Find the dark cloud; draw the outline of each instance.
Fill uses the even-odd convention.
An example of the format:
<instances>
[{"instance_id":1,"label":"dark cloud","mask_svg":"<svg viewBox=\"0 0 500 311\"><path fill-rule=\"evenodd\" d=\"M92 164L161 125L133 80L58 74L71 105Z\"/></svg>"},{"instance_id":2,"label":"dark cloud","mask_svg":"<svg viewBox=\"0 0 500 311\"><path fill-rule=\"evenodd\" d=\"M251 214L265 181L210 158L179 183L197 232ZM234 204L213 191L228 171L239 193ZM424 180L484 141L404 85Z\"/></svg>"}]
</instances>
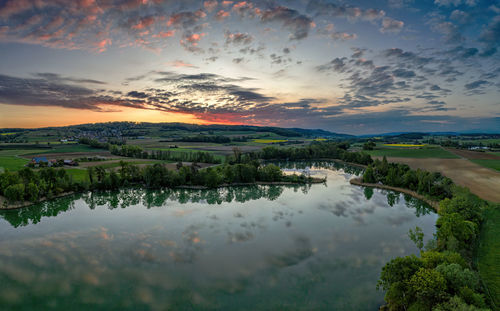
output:
<instances>
[{"instance_id":1,"label":"dark cloud","mask_svg":"<svg viewBox=\"0 0 500 311\"><path fill-rule=\"evenodd\" d=\"M81 86L67 84L58 79L53 78L57 76L48 75L49 79L43 78L20 78L3 75L0 75L0 102L4 104L14 105L37 106L57 106L66 108L83 109L98 111L106 111L102 106L124 106L144 109L142 101L124 100L106 95L102 92Z\"/></svg>"},{"instance_id":2,"label":"dark cloud","mask_svg":"<svg viewBox=\"0 0 500 311\"><path fill-rule=\"evenodd\" d=\"M412 78L416 76L415 72L413 71L400 68L398 68L392 72L395 77L406 78Z\"/></svg>"},{"instance_id":3,"label":"dark cloud","mask_svg":"<svg viewBox=\"0 0 500 311\"><path fill-rule=\"evenodd\" d=\"M490 48L497 47L500 45L500 16L495 16L492 20L483 31L480 36L480 41L484 42L490 46Z\"/></svg>"},{"instance_id":4,"label":"dark cloud","mask_svg":"<svg viewBox=\"0 0 500 311\"><path fill-rule=\"evenodd\" d=\"M143 92L132 91L127 93L127 96L137 98L143 99L148 97L148 95L147 94Z\"/></svg>"},{"instance_id":5,"label":"dark cloud","mask_svg":"<svg viewBox=\"0 0 500 311\"><path fill-rule=\"evenodd\" d=\"M226 44L247 45L251 43L254 39L255 38L247 33L240 33L238 32L232 33L226 30L225 35Z\"/></svg>"},{"instance_id":6,"label":"dark cloud","mask_svg":"<svg viewBox=\"0 0 500 311\"><path fill-rule=\"evenodd\" d=\"M76 83L93 84L102 85L106 84L106 82L90 79L75 78L69 77L65 77L58 74L52 73L34 73L33 76L47 80L55 82L72 82Z\"/></svg>"},{"instance_id":7,"label":"dark cloud","mask_svg":"<svg viewBox=\"0 0 500 311\"><path fill-rule=\"evenodd\" d=\"M260 19L264 22L281 22L284 28L288 29L291 33L289 39L292 40L300 40L306 38L308 35L313 23L312 19L306 16L301 14L296 10L281 6L263 11Z\"/></svg>"}]
</instances>

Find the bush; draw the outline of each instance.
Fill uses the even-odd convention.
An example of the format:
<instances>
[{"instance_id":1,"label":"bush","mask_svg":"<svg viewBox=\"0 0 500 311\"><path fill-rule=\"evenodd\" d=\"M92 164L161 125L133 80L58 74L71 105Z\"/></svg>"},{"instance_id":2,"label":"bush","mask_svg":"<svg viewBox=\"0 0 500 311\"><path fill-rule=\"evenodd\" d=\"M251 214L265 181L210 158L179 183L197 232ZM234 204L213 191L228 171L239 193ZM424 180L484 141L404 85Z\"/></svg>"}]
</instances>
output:
<instances>
[{"instance_id":1,"label":"bush","mask_svg":"<svg viewBox=\"0 0 500 311\"><path fill-rule=\"evenodd\" d=\"M7 187L4 191L4 194L7 199L12 202L18 201L22 201L24 198L24 191L25 189L24 184L14 184L16 185L11 185Z\"/></svg>"}]
</instances>

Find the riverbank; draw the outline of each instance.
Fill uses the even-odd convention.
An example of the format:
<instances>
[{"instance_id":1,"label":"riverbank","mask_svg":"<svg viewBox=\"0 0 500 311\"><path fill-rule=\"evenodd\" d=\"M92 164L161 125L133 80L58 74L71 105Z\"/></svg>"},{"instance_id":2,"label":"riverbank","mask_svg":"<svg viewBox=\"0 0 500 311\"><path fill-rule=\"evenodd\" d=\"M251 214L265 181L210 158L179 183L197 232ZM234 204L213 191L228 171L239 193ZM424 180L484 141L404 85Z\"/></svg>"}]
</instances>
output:
<instances>
[{"instance_id":1,"label":"riverbank","mask_svg":"<svg viewBox=\"0 0 500 311\"><path fill-rule=\"evenodd\" d=\"M204 186L196 186L186 185L175 187L177 189L182 189L203 190L223 188L227 187L242 186L265 185L294 185L315 184L324 183L326 182L326 178L311 177L304 182L289 182L285 181L281 182L267 182L259 181L251 183L238 183L222 184L219 186L211 188ZM21 201L13 203L8 202L8 201L5 197L0 195L0 210L10 210L23 208L27 207L50 200L67 196L77 193L77 192L72 191L59 194L49 198L44 197L36 202L26 201Z\"/></svg>"},{"instance_id":2,"label":"riverbank","mask_svg":"<svg viewBox=\"0 0 500 311\"><path fill-rule=\"evenodd\" d=\"M71 192L65 192L58 195L55 195L50 198L43 197L36 202L26 201L21 201L13 203L8 202L8 201L4 196L0 195L0 210L8 210L24 208L29 206L43 202L50 200L67 196L71 195L76 193L73 191L69 191Z\"/></svg>"},{"instance_id":3,"label":"riverbank","mask_svg":"<svg viewBox=\"0 0 500 311\"><path fill-rule=\"evenodd\" d=\"M410 195L413 197L423 201L430 205L436 212L439 211L439 202L430 199L426 197L408 189L390 186L384 185L385 184L373 183L367 183L363 182L361 178L352 178L349 182L354 185L368 187L376 188L395 191Z\"/></svg>"},{"instance_id":4,"label":"riverbank","mask_svg":"<svg viewBox=\"0 0 500 311\"><path fill-rule=\"evenodd\" d=\"M259 181L251 183L240 183L222 184L219 186L212 188L204 186L188 186L190 185L175 187L178 189L185 189L202 190L215 189L229 187L243 186L264 185L294 185L315 184L324 183L326 182L326 178L322 178L310 177L307 181L303 183L291 182L284 181L282 182L267 182Z\"/></svg>"}]
</instances>

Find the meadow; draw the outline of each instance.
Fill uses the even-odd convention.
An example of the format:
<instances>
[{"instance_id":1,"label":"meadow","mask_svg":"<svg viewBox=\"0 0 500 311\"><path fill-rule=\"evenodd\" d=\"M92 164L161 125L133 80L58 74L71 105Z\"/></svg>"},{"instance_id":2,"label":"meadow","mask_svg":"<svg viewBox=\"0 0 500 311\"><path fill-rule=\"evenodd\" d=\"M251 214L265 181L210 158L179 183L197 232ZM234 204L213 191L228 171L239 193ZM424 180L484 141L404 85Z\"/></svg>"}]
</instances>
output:
<instances>
[{"instance_id":1,"label":"meadow","mask_svg":"<svg viewBox=\"0 0 500 311\"><path fill-rule=\"evenodd\" d=\"M417 158L436 158L451 159L455 159L459 158L459 157L448 151L439 146L428 146L416 148L394 147L391 146L377 145L376 149L372 150L368 150L364 151L372 156L376 156L383 157L381 156L392 157Z\"/></svg>"},{"instance_id":2,"label":"meadow","mask_svg":"<svg viewBox=\"0 0 500 311\"><path fill-rule=\"evenodd\" d=\"M485 167L499 171L500 171L500 160L484 159L472 159L474 160L469 160L475 163L484 167Z\"/></svg>"},{"instance_id":3,"label":"meadow","mask_svg":"<svg viewBox=\"0 0 500 311\"><path fill-rule=\"evenodd\" d=\"M484 212L484 220L482 225L481 240L477 257L479 269L481 277L486 284L489 291L490 296L494 301L497 308L500 308L500 206L498 203L495 207L491 207Z\"/></svg>"}]
</instances>

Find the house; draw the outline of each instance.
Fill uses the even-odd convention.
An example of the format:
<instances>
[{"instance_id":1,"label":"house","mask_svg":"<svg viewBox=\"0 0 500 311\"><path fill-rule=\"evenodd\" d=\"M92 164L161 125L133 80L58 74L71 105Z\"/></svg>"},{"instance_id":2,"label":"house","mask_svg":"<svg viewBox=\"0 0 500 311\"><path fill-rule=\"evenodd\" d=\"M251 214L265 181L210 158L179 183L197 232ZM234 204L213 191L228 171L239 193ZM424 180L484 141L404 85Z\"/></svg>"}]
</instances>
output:
<instances>
[{"instance_id":1,"label":"house","mask_svg":"<svg viewBox=\"0 0 500 311\"><path fill-rule=\"evenodd\" d=\"M78 164L78 163L72 160L64 160L64 165L73 166L77 166Z\"/></svg>"},{"instance_id":2,"label":"house","mask_svg":"<svg viewBox=\"0 0 500 311\"><path fill-rule=\"evenodd\" d=\"M49 162L46 157L34 157L33 159L32 157L31 163L36 164L44 163L48 163Z\"/></svg>"}]
</instances>

